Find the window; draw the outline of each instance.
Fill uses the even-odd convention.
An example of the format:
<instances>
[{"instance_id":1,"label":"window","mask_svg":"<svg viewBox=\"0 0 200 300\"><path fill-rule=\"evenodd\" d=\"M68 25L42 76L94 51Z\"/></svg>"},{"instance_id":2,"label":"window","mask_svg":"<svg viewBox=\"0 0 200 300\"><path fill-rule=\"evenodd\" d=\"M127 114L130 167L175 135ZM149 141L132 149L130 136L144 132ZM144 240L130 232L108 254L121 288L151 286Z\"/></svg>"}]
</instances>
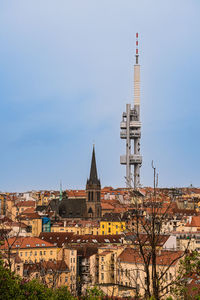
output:
<instances>
[{"instance_id":1,"label":"window","mask_svg":"<svg viewBox=\"0 0 200 300\"><path fill-rule=\"evenodd\" d=\"M101 261L104 262L104 257L101 257Z\"/></svg>"},{"instance_id":2,"label":"window","mask_svg":"<svg viewBox=\"0 0 200 300\"><path fill-rule=\"evenodd\" d=\"M111 228L109 226L108 231L110 234L111 232Z\"/></svg>"},{"instance_id":3,"label":"window","mask_svg":"<svg viewBox=\"0 0 200 300\"><path fill-rule=\"evenodd\" d=\"M68 277L66 275L65 277L65 282L69 281L68 280Z\"/></svg>"},{"instance_id":4,"label":"window","mask_svg":"<svg viewBox=\"0 0 200 300\"><path fill-rule=\"evenodd\" d=\"M103 282L104 278L104 273L101 273L101 279Z\"/></svg>"},{"instance_id":5,"label":"window","mask_svg":"<svg viewBox=\"0 0 200 300\"><path fill-rule=\"evenodd\" d=\"M21 251L20 254L21 258L23 255L23 253Z\"/></svg>"},{"instance_id":6,"label":"window","mask_svg":"<svg viewBox=\"0 0 200 300\"><path fill-rule=\"evenodd\" d=\"M27 256L27 252L25 252L25 256Z\"/></svg>"},{"instance_id":7,"label":"window","mask_svg":"<svg viewBox=\"0 0 200 300\"><path fill-rule=\"evenodd\" d=\"M53 251L51 249L50 254L51 255L53 255Z\"/></svg>"},{"instance_id":8,"label":"window","mask_svg":"<svg viewBox=\"0 0 200 300\"><path fill-rule=\"evenodd\" d=\"M74 251L72 249L71 254L72 255L74 255Z\"/></svg>"},{"instance_id":9,"label":"window","mask_svg":"<svg viewBox=\"0 0 200 300\"><path fill-rule=\"evenodd\" d=\"M46 255L46 251L44 251L44 255Z\"/></svg>"},{"instance_id":10,"label":"window","mask_svg":"<svg viewBox=\"0 0 200 300\"><path fill-rule=\"evenodd\" d=\"M116 229L118 229L118 225L116 225Z\"/></svg>"},{"instance_id":11,"label":"window","mask_svg":"<svg viewBox=\"0 0 200 300\"><path fill-rule=\"evenodd\" d=\"M102 228L104 228L104 224L103 223Z\"/></svg>"},{"instance_id":12,"label":"window","mask_svg":"<svg viewBox=\"0 0 200 300\"><path fill-rule=\"evenodd\" d=\"M101 270L104 270L104 265L101 265Z\"/></svg>"},{"instance_id":13,"label":"window","mask_svg":"<svg viewBox=\"0 0 200 300\"><path fill-rule=\"evenodd\" d=\"M73 262L75 263L75 258L73 258Z\"/></svg>"},{"instance_id":14,"label":"window","mask_svg":"<svg viewBox=\"0 0 200 300\"><path fill-rule=\"evenodd\" d=\"M17 265L17 271L20 271L20 265Z\"/></svg>"},{"instance_id":15,"label":"window","mask_svg":"<svg viewBox=\"0 0 200 300\"><path fill-rule=\"evenodd\" d=\"M35 256L37 256L37 251L35 251Z\"/></svg>"},{"instance_id":16,"label":"window","mask_svg":"<svg viewBox=\"0 0 200 300\"><path fill-rule=\"evenodd\" d=\"M71 264L72 262L72 257L71 259Z\"/></svg>"}]
</instances>

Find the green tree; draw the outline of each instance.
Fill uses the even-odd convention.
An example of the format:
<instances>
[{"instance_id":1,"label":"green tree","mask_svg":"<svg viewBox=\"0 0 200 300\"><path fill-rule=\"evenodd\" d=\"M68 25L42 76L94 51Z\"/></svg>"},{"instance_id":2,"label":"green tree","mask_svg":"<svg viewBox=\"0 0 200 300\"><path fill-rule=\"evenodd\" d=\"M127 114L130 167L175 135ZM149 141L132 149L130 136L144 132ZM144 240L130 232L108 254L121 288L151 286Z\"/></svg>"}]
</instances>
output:
<instances>
[{"instance_id":1,"label":"green tree","mask_svg":"<svg viewBox=\"0 0 200 300\"><path fill-rule=\"evenodd\" d=\"M104 294L98 287L94 287L86 290L86 294L83 298L82 296L82 299L87 300L98 300L103 298Z\"/></svg>"},{"instance_id":2,"label":"green tree","mask_svg":"<svg viewBox=\"0 0 200 300\"><path fill-rule=\"evenodd\" d=\"M191 296L190 283L190 278L192 278L195 276L200 276L200 254L196 251L192 251L192 252L187 254L180 262L176 284L174 291L175 295L180 299L188 300L193 299L200 299L200 292L196 291L195 295L194 297L193 292ZM192 291L195 292L195 288L193 288Z\"/></svg>"},{"instance_id":3,"label":"green tree","mask_svg":"<svg viewBox=\"0 0 200 300\"><path fill-rule=\"evenodd\" d=\"M53 300L73 300L75 299L70 293L67 288L68 287L63 287L55 289L51 289L42 283L36 280L26 280L21 278L9 269L4 266L2 261L0 259L0 300L8 300L12 299L23 300L44 300L48 299Z\"/></svg>"}]
</instances>

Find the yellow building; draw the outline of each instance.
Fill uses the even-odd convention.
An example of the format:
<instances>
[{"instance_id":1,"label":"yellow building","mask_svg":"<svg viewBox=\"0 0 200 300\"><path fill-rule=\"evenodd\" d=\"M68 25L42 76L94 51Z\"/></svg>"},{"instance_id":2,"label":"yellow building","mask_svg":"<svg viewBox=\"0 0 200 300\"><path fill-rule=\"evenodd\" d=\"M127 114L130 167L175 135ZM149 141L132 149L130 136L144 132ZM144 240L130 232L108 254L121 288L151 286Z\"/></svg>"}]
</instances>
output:
<instances>
[{"instance_id":1,"label":"yellow building","mask_svg":"<svg viewBox=\"0 0 200 300\"><path fill-rule=\"evenodd\" d=\"M34 237L14 237L7 239L3 245L0 248L1 251L7 253L9 248L11 253L17 253L22 261L27 263L30 262L36 262L52 260L56 260L57 258L57 247L50 243L38 238Z\"/></svg>"},{"instance_id":2,"label":"yellow building","mask_svg":"<svg viewBox=\"0 0 200 300\"><path fill-rule=\"evenodd\" d=\"M124 220L122 220L119 214L107 214L103 216L102 221L100 221L100 234L103 235L113 235L120 234L126 230L126 224Z\"/></svg>"},{"instance_id":3,"label":"yellow building","mask_svg":"<svg viewBox=\"0 0 200 300\"><path fill-rule=\"evenodd\" d=\"M59 260L55 261L44 261L40 263L29 264L25 264L24 267L24 277L30 279L38 279L50 288L57 288L63 286L68 286L68 287L70 291L71 283L71 274L69 269L65 262L62 260Z\"/></svg>"},{"instance_id":4,"label":"yellow building","mask_svg":"<svg viewBox=\"0 0 200 300\"><path fill-rule=\"evenodd\" d=\"M7 203L6 198L6 194L0 194L0 215L6 215L6 201Z\"/></svg>"},{"instance_id":5,"label":"yellow building","mask_svg":"<svg viewBox=\"0 0 200 300\"><path fill-rule=\"evenodd\" d=\"M55 223L53 224L55 225L51 226L51 232L70 232L79 235L83 235L87 234L98 235L100 234L100 228L99 223L95 221L90 221L80 220L78 221L67 221Z\"/></svg>"},{"instance_id":6,"label":"yellow building","mask_svg":"<svg viewBox=\"0 0 200 300\"><path fill-rule=\"evenodd\" d=\"M16 274L22 277L23 277L23 263L21 259L19 257L17 253L13 253L8 256L7 253L2 253L2 255L1 257L6 267L9 268L10 266L10 270Z\"/></svg>"},{"instance_id":7,"label":"yellow building","mask_svg":"<svg viewBox=\"0 0 200 300\"><path fill-rule=\"evenodd\" d=\"M117 259L124 249L124 246L108 246L106 247L102 247L98 249L98 255L99 259L98 262L99 263L98 270L98 282L99 286L104 293L105 294L109 296L117 296L118 294L118 286L116 285L117 281Z\"/></svg>"},{"instance_id":8,"label":"yellow building","mask_svg":"<svg viewBox=\"0 0 200 300\"><path fill-rule=\"evenodd\" d=\"M28 226L29 226L29 232L35 237L39 236L42 231L42 218L36 213L29 213L31 214L22 215L18 217L18 221L19 220Z\"/></svg>"}]
</instances>

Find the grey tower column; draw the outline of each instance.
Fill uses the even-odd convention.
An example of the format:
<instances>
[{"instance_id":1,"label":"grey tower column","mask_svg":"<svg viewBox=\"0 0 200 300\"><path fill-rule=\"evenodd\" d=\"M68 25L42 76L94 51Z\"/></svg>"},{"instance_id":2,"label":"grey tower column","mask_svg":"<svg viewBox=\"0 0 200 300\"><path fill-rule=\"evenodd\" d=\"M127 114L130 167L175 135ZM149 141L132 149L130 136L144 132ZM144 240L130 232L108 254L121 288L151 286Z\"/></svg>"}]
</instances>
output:
<instances>
[{"instance_id":1,"label":"grey tower column","mask_svg":"<svg viewBox=\"0 0 200 300\"><path fill-rule=\"evenodd\" d=\"M132 181L133 179L135 189L140 186L140 169L142 162L142 157L140 154L141 125L140 118L140 66L138 63L139 56L138 53L138 34L136 34L136 62L134 66L134 106L135 107L131 108L131 104L126 104L126 111L122 115L122 121L120 124L120 138L126 140L126 155L120 156L120 163L126 166L126 184L127 188L132 187ZM132 179L131 165L134 165L134 176ZM131 142L133 139L133 155L131 149Z\"/></svg>"}]
</instances>

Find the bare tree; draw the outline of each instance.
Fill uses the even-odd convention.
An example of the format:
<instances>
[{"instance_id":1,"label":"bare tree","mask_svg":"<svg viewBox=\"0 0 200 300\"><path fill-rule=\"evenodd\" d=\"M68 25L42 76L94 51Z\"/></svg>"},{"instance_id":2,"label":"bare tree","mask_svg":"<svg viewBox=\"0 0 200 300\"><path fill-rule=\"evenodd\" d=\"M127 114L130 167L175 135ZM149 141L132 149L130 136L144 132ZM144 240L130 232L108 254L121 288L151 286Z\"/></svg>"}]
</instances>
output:
<instances>
[{"instance_id":1,"label":"bare tree","mask_svg":"<svg viewBox=\"0 0 200 300\"><path fill-rule=\"evenodd\" d=\"M181 251L177 252L177 255L172 256L171 259L165 261L166 265L164 268L159 265L159 260L161 259L162 251L160 251L160 243L163 235L162 231L164 223L169 218L171 205L172 205L172 199L169 199L168 203L163 204L163 200L159 198L157 194L158 178L157 172L152 160L153 176L153 180L154 184L153 191L148 202L148 208L146 209L147 213L145 218L141 217L140 209L136 200L135 205L134 203L135 209L134 223L135 237L135 241L133 242L136 246L138 253L144 267L142 271L145 275L145 285L143 287L145 291L145 297L149 299L152 295L156 300L158 300L166 294L170 286L175 285L175 278L171 278L171 280L166 280L167 274L170 268L177 262L187 253L189 245L189 240L185 251ZM130 188L130 197L132 197L134 190ZM137 264L135 264L136 268L137 270Z\"/></svg>"},{"instance_id":2,"label":"bare tree","mask_svg":"<svg viewBox=\"0 0 200 300\"><path fill-rule=\"evenodd\" d=\"M7 266L10 270L15 271L15 269L13 269L13 246L17 240L20 235L22 228L24 225L16 216L11 214L11 212L10 211L10 215L13 216L12 220L9 218L5 216L4 217L4 218L0 220L0 225L1 237L2 243L6 245L6 247L4 250L4 262L5 260ZM15 226L17 230L12 232L12 231ZM10 225L10 230L9 228ZM12 239L11 237L12 235Z\"/></svg>"}]
</instances>

